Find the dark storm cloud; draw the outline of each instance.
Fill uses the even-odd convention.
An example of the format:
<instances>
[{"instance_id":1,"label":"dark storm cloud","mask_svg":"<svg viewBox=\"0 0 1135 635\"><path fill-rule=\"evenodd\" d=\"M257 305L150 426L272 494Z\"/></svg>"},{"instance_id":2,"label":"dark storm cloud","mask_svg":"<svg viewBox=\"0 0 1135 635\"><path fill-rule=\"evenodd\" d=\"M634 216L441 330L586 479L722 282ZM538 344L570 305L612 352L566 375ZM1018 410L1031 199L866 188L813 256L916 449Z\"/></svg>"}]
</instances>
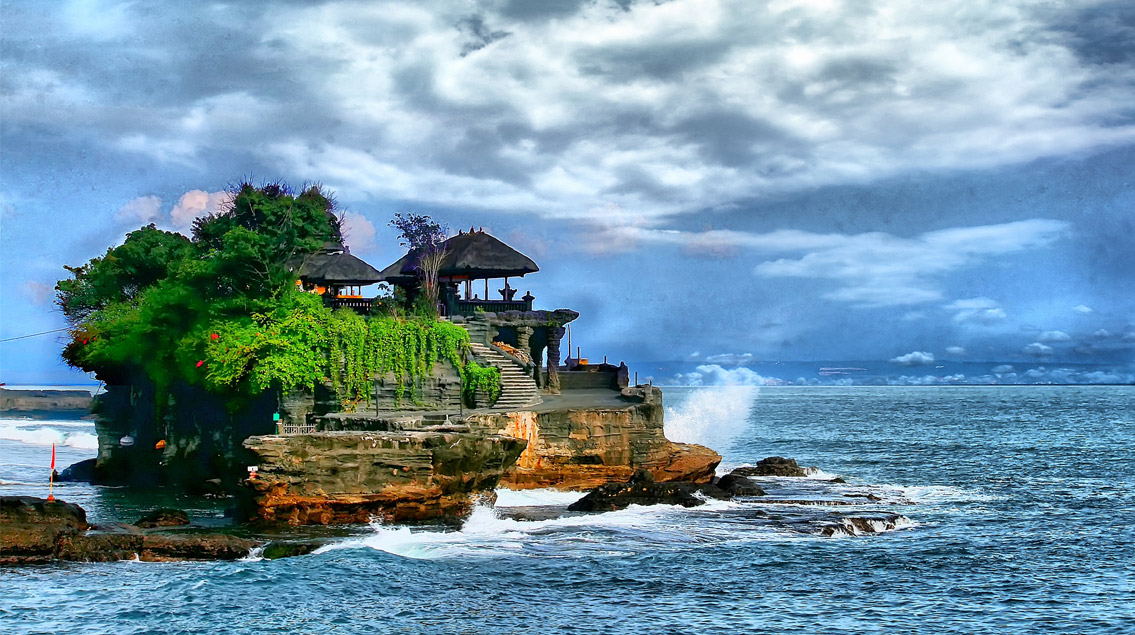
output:
<instances>
[{"instance_id":1,"label":"dark storm cloud","mask_svg":"<svg viewBox=\"0 0 1135 635\"><path fill-rule=\"evenodd\" d=\"M53 218L62 229L48 250L35 222L4 216L4 268L32 290L54 282L60 259L76 265L121 237L126 219L141 222L151 212L167 223L180 197L194 190L207 197L243 176L323 181L351 207L360 237L373 225L382 244L385 215L408 208L540 238L542 274L532 282L537 295L588 312L596 343L655 356L674 353L637 340L644 326L635 314L662 316L657 339L727 355L894 358L918 350L945 359L947 347L965 348L970 359L1018 356L1033 342L1053 348L1054 357L1129 355L1133 259L1130 173L1135 154L1133 10L1121 2L1081 2L1054 7L1028 1L935 3L810 1L359 2L125 3L87 0L61 3L5 2L0 93L4 209L22 210L23 218ZM1069 343L1039 343L1039 333L1067 332Z\"/></svg>"}]
</instances>

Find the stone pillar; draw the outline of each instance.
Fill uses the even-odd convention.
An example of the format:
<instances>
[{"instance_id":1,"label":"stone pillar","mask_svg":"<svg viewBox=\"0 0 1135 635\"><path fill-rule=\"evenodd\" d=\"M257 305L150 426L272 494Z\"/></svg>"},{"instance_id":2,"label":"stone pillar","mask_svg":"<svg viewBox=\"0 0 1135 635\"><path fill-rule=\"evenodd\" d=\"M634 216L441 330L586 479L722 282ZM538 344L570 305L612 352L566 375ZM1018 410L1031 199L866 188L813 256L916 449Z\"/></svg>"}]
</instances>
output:
<instances>
[{"instance_id":1,"label":"stone pillar","mask_svg":"<svg viewBox=\"0 0 1135 635\"><path fill-rule=\"evenodd\" d=\"M517 340L517 348L522 351L528 354L533 363L529 368L531 372L532 377L538 388L540 384L540 361L536 359L535 352L530 349L530 338L534 332L534 328L529 326L516 326Z\"/></svg>"},{"instance_id":2,"label":"stone pillar","mask_svg":"<svg viewBox=\"0 0 1135 635\"><path fill-rule=\"evenodd\" d=\"M561 340L565 333L566 329L562 327L548 327L547 389L549 393L556 394L560 394L560 382L558 376L558 365L560 357L560 348Z\"/></svg>"}]
</instances>

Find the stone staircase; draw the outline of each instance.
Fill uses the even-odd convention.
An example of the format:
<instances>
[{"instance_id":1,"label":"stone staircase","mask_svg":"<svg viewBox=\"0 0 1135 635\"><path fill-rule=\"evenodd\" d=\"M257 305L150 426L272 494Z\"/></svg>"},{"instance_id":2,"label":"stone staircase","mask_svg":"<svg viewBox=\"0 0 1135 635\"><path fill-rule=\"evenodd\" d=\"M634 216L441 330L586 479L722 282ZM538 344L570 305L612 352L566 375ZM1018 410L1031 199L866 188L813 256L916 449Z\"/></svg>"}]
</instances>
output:
<instances>
[{"instance_id":1,"label":"stone staircase","mask_svg":"<svg viewBox=\"0 0 1135 635\"><path fill-rule=\"evenodd\" d=\"M532 378L524 372L523 368L512 359L491 346L474 342L470 344L473 355L479 364L496 366L501 372L502 388L501 396L492 408L508 410L528 407L541 403L538 389Z\"/></svg>"}]
</instances>

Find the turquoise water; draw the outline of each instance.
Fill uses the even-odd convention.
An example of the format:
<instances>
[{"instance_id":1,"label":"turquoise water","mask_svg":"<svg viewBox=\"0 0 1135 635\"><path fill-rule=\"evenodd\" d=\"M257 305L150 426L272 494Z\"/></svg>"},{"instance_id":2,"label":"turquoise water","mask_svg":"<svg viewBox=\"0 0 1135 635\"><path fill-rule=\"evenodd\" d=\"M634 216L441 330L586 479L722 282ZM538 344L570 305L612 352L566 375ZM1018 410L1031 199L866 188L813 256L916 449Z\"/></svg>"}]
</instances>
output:
<instances>
[{"instance_id":1,"label":"turquoise water","mask_svg":"<svg viewBox=\"0 0 1135 635\"><path fill-rule=\"evenodd\" d=\"M573 496L547 492L502 492L498 510L480 508L459 532L436 528L362 527L312 555L276 561L76 564L0 569L0 630L11 633L386 632L406 633L779 632L822 633L1135 633L1135 387L740 388L666 389L668 436L707 443L721 451L730 467L772 455L790 456L824 471L811 479L770 481L768 485L856 504L836 507L722 502L691 510L655 506L589 516L563 516L558 512ZM0 463L33 465L43 453L44 430L65 435L65 426L0 424ZM813 534L833 513L901 513L899 528L880 534L825 538ZM153 503L121 491L71 485L58 492L105 518L131 514ZM35 493L34 471L0 465L0 492ZM186 500L198 515L223 524L219 508ZM69 457L91 455L78 436L67 449ZM842 475L847 485L827 484L827 475Z\"/></svg>"}]
</instances>

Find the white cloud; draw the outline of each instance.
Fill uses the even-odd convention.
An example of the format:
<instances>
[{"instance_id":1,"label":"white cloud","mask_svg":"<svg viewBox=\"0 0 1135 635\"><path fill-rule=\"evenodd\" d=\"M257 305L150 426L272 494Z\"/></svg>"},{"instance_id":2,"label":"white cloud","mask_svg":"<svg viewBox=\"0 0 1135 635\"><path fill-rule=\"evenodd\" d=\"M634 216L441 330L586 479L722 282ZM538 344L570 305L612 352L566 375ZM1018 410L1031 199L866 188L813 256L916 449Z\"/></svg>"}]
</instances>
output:
<instances>
[{"instance_id":1,"label":"white cloud","mask_svg":"<svg viewBox=\"0 0 1135 635\"><path fill-rule=\"evenodd\" d=\"M752 386L781 385L786 383L780 379L765 377L746 367L727 369L715 364L698 365L694 371L689 373L679 373L675 378L675 383L680 385L701 386Z\"/></svg>"},{"instance_id":2,"label":"white cloud","mask_svg":"<svg viewBox=\"0 0 1135 635\"><path fill-rule=\"evenodd\" d=\"M950 346L945 349L947 353L951 355L958 356L963 356L967 355L967 351L964 347L960 346Z\"/></svg>"},{"instance_id":3,"label":"white cloud","mask_svg":"<svg viewBox=\"0 0 1135 635\"><path fill-rule=\"evenodd\" d=\"M1054 350L1051 346L1048 346L1039 342L1033 342L1022 349L1022 352L1029 355L1040 357L1049 356L1053 354Z\"/></svg>"},{"instance_id":4,"label":"white cloud","mask_svg":"<svg viewBox=\"0 0 1135 635\"><path fill-rule=\"evenodd\" d=\"M879 232L846 236L824 235L830 246L813 250L796 259L784 258L759 264L755 271L759 276L770 277L826 278L838 282L842 288L827 293L825 297L859 306L872 307L916 304L938 300L942 294L936 279L945 273L977 265L987 259L1048 245L1066 231L1067 223L1043 219L1032 219L998 225L963 227L925 233L914 238L902 238ZM959 321L974 318L994 321L1005 314L986 297L972 300L960 300L949 306L959 311ZM971 306L974 301L983 302L982 306Z\"/></svg>"},{"instance_id":5,"label":"white cloud","mask_svg":"<svg viewBox=\"0 0 1135 635\"><path fill-rule=\"evenodd\" d=\"M752 353L737 354L731 353L719 354L705 357L705 362L712 364L742 365L755 360Z\"/></svg>"},{"instance_id":6,"label":"white cloud","mask_svg":"<svg viewBox=\"0 0 1135 635\"><path fill-rule=\"evenodd\" d=\"M376 229L372 222L362 214L353 212L346 212L343 216L342 230L345 242L356 252L365 252L373 249L375 245Z\"/></svg>"},{"instance_id":7,"label":"white cloud","mask_svg":"<svg viewBox=\"0 0 1135 635\"><path fill-rule=\"evenodd\" d=\"M41 306L48 306L54 297L54 288L49 285L36 281L29 280L24 283L21 290L24 296L28 298L33 304Z\"/></svg>"},{"instance_id":8,"label":"white cloud","mask_svg":"<svg viewBox=\"0 0 1135 635\"><path fill-rule=\"evenodd\" d=\"M986 325L994 324L1006 318L1006 314L997 301L984 297L966 299L959 299L945 306L947 310L954 311L953 321L957 323L976 323Z\"/></svg>"},{"instance_id":9,"label":"white cloud","mask_svg":"<svg viewBox=\"0 0 1135 635\"><path fill-rule=\"evenodd\" d=\"M768 278L809 278L833 281L838 287L823 294L828 299L863 307L882 307L920 304L940 300L942 293L937 278L954 271L980 265L987 260L1049 245L1067 232L1068 223L1047 219L1031 219L994 225L950 228L907 238L881 232L856 234L818 233L785 229L762 233L729 230L681 231L657 227L658 221L630 214L619 205L611 204L595 214L603 220L588 221L585 247L596 254L631 250L643 243L676 245L691 251L748 249L760 253L796 255L765 261L755 267L754 274ZM990 298L960 299L945 307L956 311L955 321L990 324L1006 317L1003 308Z\"/></svg>"},{"instance_id":10,"label":"white cloud","mask_svg":"<svg viewBox=\"0 0 1135 635\"><path fill-rule=\"evenodd\" d=\"M1072 307L1072 310L1079 313L1086 314L1092 313L1095 311L1092 308L1082 304Z\"/></svg>"},{"instance_id":11,"label":"white cloud","mask_svg":"<svg viewBox=\"0 0 1135 635\"><path fill-rule=\"evenodd\" d=\"M1060 342L1067 342L1071 340L1071 336L1063 331L1055 330L1043 331L1037 338L1039 342L1051 343Z\"/></svg>"},{"instance_id":12,"label":"white cloud","mask_svg":"<svg viewBox=\"0 0 1135 635\"><path fill-rule=\"evenodd\" d=\"M47 91L18 88L6 103L6 119L35 127L69 127L116 147L166 162L204 168L217 158L253 154L269 169L321 180L340 192L421 202L468 203L551 216L584 216L611 201L638 215L656 216L700 210L748 197L887 178L903 173L999 166L1117 146L1135 141L1135 126L1126 116L1135 73L1129 66L1095 63L1078 52L1064 15L1091 4L1058 8L1031 0L852 3L756 3L745 0L640 2L623 9L610 2L584 2L547 20L518 16L513 3L341 1L291 4L242 15L241 30L256 34L241 53L292 70L288 81L265 85L261 67L219 45L212 60L241 91L207 94L156 106L153 85L103 84L98 76L73 76ZM86 39L167 32L170 15L87 1L69 4L62 19ZM218 5L177 23L181 31L230 36L215 23L232 13ZM183 42L169 37L130 54L165 62ZM706 235L710 252L728 248L727 236ZM17 67L13 76L39 69Z\"/></svg>"},{"instance_id":13,"label":"white cloud","mask_svg":"<svg viewBox=\"0 0 1135 635\"><path fill-rule=\"evenodd\" d=\"M173 227L182 230L188 229L196 218L221 211L231 202L231 193L226 191L208 192L201 190L191 190L182 195L170 213L170 219Z\"/></svg>"},{"instance_id":14,"label":"white cloud","mask_svg":"<svg viewBox=\"0 0 1135 635\"><path fill-rule=\"evenodd\" d=\"M1006 374L1015 372L1014 366L1006 364L998 365L991 369L991 372L998 374Z\"/></svg>"},{"instance_id":15,"label":"white cloud","mask_svg":"<svg viewBox=\"0 0 1135 635\"><path fill-rule=\"evenodd\" d=\"M1112 333L1110 331L1101 328L1094 332L1093 336L1099 339L1104 339L1112 337Z\"/></svg>"},{"instance_id":16,"label":"white cloud","mask_svg":"<svg viewBox=\"0 0 1135 635\"><path fill-rule=\"evenodd\" d=\"M935 357L932 353L921 351L914 351L909 353L892 358L890 362L905 366L929 365L935 362Z\"/></svg>"},{"instance_id":17,"label":"white cloud","mask_svg":"<svg viewBox=\"0 0 1135 635\"><path fill-rule=\"evenodd\" d=\"M120 223L134 225L144 225L158 221L161 216L160 208L162 201L158 196L143 196L132 199L122 206L115 214L115 220Z\"/></svg>"}]
</instances>

